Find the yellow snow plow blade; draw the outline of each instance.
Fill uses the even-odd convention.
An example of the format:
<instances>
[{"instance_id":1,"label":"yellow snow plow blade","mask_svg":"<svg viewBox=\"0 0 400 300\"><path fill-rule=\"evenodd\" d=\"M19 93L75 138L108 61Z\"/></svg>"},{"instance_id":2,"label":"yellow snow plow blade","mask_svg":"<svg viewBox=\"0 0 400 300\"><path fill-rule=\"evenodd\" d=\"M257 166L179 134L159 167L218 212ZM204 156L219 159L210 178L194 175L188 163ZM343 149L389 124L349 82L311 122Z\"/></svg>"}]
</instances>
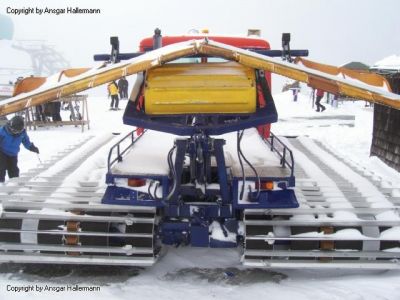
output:
<instances>
[{"instance_id":1,"label":"yellow snow plow blade","mask_svg":"<svg viewBox=\"0 0 400 300\"><path fill-rule=\"evenodd\" d=\"M345 68L346 67L338 67L330 65L319 63L299 57L295 58L295 63L306 67L312 69L333 75L345 79L355 80L377 87L382 87L391 92L390 84L384 77L374 73L362 71L357 71Z\"/></svg>"},{"instance_id":2,"label":"yellow snow plow blade","mask_svg":"<svg viewBox=\"0 0 400 300\"><path fill-rule=\"evenodd\" d=\"M304 66L300 66L245 50L212 41L208 43L201 43L200 53L208 54L222 57L234 60L244 65L258 69L262 69L296 80L306 83L310 86L315 88L319 88L331 93L339 95L344 95L400 109L400 95L392 93L388 85L376 86L368 84L364 81L345 78L324 72Z\"/></svg>"},{"instance_id":3,"label":"yellow snow plow blade","mask_svg":"<svg viewBox=\"0 0 400 300\"><path fill-rule=\"evenodd\" d=\"M30 91L24 89L22 93L8 99L4 100L0 103L0 115L5 115L19 111L34 106L48 102L98 86L118 79L122 77L134 74L159 66L166 62L197 53L195 43L191 41L161 48L144 54L140 56L124 62L92 69L81 69L65 70L51 77L51 80L43 82L41 86L32 85ZM22 80L24 81L30 78Z\"/></svg>"},{"instance_id":4,"label":"yellow snow plow blade","mask_svg":"<svg viewBox=\"0 0 400 300\"><path fill-rule=\"evenodd\" d=\"M205 39L203 40L194 40L171 45L149 52L125 62L86 71L79 75L70 77L66 76L60 81L55 83L47 82L36 88L2 101L0 105L0 115L4 115L22 110L28 107L44 103L98 86L125 76L148 70L152 68L159 67L165 63L187 56L198 54L215 56L235 61L250 68L261 69L303 82L313 87L322 89L331 93L345 95L375 103L380 103L400 110L400 95L391 93L387 87L378 87L356 80L344 78L303 66L296 65L249 51ZM56 78L60 79L60 75Z\"/></svg>"},{"instance_id":5,"label":"yellow snow plow blade","mask_svg":"<svg viewBox=\"0 0 400 300\"><path fill-rule=\"evenodd\" d=\"M253 68L246 67L234 62L226 62L224 63L196 63L186 64L180 63L168 64L162 67L149 70L147 74L145 86L145 106L146 114L158 115L173 114L206 113L253 113L256 109L256 90L255 73Z\"/></svg>"}]
</instances>

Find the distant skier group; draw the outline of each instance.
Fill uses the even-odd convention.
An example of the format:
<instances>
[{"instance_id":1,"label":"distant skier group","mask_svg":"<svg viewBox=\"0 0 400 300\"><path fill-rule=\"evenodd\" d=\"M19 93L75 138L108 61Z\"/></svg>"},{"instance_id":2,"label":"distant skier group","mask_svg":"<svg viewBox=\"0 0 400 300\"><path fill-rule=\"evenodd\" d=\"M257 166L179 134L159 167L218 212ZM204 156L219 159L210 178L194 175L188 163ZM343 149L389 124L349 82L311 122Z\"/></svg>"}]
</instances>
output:
<instances>
[{"instance_id":1,"label":"distant skier group","mask_svg":"<svg viewBox=\"0 0 400 300\"><path fill-rule=\"evenodd\" d=\"M58 101L53 101L55 102L51 102L44 104L36 105L35 108L35 119L36 121L40 121L44 123L50 122L51 121L56 123L62 121L61 114L61 103Z\"/></svg>"},{"instance_id":2,"label":"distant skier group","mask_svg":"<svg viewBox=\"0 0 400 300\"><path fill-rule=\"evenodd\" d=\"M129 85L127 80L124 76L118 81L118 85L115 81L113 81L109 83L107 88L109 97L111 97L110 110L119 110L119 99L128 99L128 87Z\"/></svg>"}]
</instances>

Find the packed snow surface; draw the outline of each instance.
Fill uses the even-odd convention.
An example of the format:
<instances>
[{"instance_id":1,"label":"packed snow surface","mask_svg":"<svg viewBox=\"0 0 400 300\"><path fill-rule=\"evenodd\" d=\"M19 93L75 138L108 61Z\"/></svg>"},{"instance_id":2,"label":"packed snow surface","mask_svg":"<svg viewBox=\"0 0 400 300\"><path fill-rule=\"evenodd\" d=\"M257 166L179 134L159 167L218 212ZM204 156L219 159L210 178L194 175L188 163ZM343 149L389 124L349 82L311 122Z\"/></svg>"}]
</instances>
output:
<instances>
[{"instance_id":1,"label":"packed snow surface","mask_svg":"<svg viewBox=\"0 0 400 300\"><path fill-rule=\"evenodd\" d=\"M359 300L364 299L400 299L400 272L396 271L286 270L243 269L237 249L214 249L166 247L163 255L156 265L147 269L133 268L33 266L0 265L0 299L28 299L32 300L63 299L111 300L122 299L245 299L310 299L314 300L337 299ZM364 102L340 102L338 109L327 105L327 110L322 113L314 112L307 92L301 91L298 102L293 102L291 91L275 96L280 122L273 125L273 130L277 135L308 136L322 142L328 148L344 157L344 165L351 164L394 186L400 186L400 174L369 155L372 126L373 108L363 106ZM96 148L88 159L67 180L70 184L79 180L101 180L107 171L107 159L108 149L133 128L122 124L122 111L108 111L109 99L91 97L88 102L92 128L81 133L80 129L70 126L43 128L28 132L32 140L40 149L40 158L43 163L56 153L90 138L74 155L84 155L86 150L100 142L105 142L104 146ZM332 183L325 190L336 193L341 193L330 180L304 154L294 158L305 167L305 171L316 176L321 183ZM22 149L19 158L21 172L40 166L37 155ZM170 149L174 137L149 139L150 151L158 149ZM90 286L99 287L100 291L68 291L63 289L77 284L81 287ZM399 227L395 227L380 234L388 239L400 237ZM398 220L398 213L385 212L376 216L380 220ZM350 213L338 212L332 218L338 220L354 220L355 216ZM338 166L345 177L365 185L343 166ZM358 230L347 230L337 233L343 236L352 237L362 235ZM71 158L67 156L53 166L61 171ZM261 154L246 144L245 155L257 157ZM213 225L213 233L218 237L222 237L218 227ZM326 156L325 162L329 164L329 156L324 152L320 152L321 159ZM15 290L32 286L34 291ZM41 292L36 290L47 286L51 289ZM298 215L299 220L311 217ZM49 169L48 176L52 176L54 170ZM69 117L63 111L63 118ZM113 133L121 135L110 137ZM368 189L368 194L375 192Z\"/></svg>"}]
</instances>

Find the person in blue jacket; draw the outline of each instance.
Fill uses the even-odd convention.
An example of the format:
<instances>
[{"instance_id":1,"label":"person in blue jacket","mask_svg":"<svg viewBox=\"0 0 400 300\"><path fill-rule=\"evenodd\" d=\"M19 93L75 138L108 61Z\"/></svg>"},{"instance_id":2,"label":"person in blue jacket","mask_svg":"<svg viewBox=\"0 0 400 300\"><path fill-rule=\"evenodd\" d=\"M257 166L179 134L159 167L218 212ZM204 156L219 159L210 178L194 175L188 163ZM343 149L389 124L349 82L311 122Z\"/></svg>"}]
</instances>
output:
<instances>
[{"instance_id":1,"label":"person in blue jacket","mask_svg":"<svg viewBox=\"0 0 400 300\"><path fill-rule=\"evenodd\" d=\"M30 140L26 132L24 124L24 119L20 116L15 116L11 119L10 119L4 127L0 128L0 182L4 182L6 173L7 172L9 178L19 177L18 159L18 155L20 148L21 142L25 148L31 151L39 154L39 150Z\"/></svg>"}]
</instances>

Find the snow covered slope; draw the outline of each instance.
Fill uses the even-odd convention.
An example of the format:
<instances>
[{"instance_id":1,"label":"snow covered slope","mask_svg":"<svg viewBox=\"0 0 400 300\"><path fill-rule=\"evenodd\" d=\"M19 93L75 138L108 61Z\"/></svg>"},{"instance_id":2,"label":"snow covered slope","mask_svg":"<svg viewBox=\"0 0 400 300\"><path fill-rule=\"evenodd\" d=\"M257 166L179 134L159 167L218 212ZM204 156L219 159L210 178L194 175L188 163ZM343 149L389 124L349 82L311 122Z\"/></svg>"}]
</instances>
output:
<instances>
[{"instance_id":1,"label":"snow covered slope","mask_svg":"<svg viewBox=\"0 0 400 300\"><path fill-rule=\"evenodd\" d=\"M323 271L285 270L277 272L253 269L243 269L240 264L238 252L234 249L171 248L166 249L164 255L156 265L150 269L92 267L20 266L0 265L0 299L72 299L96 299L100 300L131 299L250 299L254 298L273 299L355 299L400 299L400 271L343 271L335 270ZM324 113L317 113L313 110L308 96L301 94L297 103L292 102L291 93L275 95L277 107L281 121L273 126L273 130L277 135L308 136L322 143L327 150L345 157L344 163L374 173L370 176L393 185L400 183L400 174L378 162L376 158L369 158L369 146L372 129L372 109L364 106L364 102L343 103L336 109L329 106ZM64 126L30 131L29 135L41 151L40 158L44 162L54 154L89 137L101 140L101 136L119 132L124 134L133 128L122 125L122 111L108 111L109 99L92 97L89 101L89 109L92 129L82 134L78 128ZM81 172L71 176L70 181L86 176L98 179L105 170L106 155L102 161L101 154L107 151L100 148L95 158L90 158L82 167L87 173ZM40 165L36 155L23 149L20 155L20 167L22 172ZM49 286L52 291L40 291L16 292L10 290L19 287L26 287L32 285L33 289ZM100 287L100 291L68 291L66 287L74 287L77 283L79 287L91 286ZM344 116L354 116L353 124L341 125Z\"/></svg>"}]
</instances>

